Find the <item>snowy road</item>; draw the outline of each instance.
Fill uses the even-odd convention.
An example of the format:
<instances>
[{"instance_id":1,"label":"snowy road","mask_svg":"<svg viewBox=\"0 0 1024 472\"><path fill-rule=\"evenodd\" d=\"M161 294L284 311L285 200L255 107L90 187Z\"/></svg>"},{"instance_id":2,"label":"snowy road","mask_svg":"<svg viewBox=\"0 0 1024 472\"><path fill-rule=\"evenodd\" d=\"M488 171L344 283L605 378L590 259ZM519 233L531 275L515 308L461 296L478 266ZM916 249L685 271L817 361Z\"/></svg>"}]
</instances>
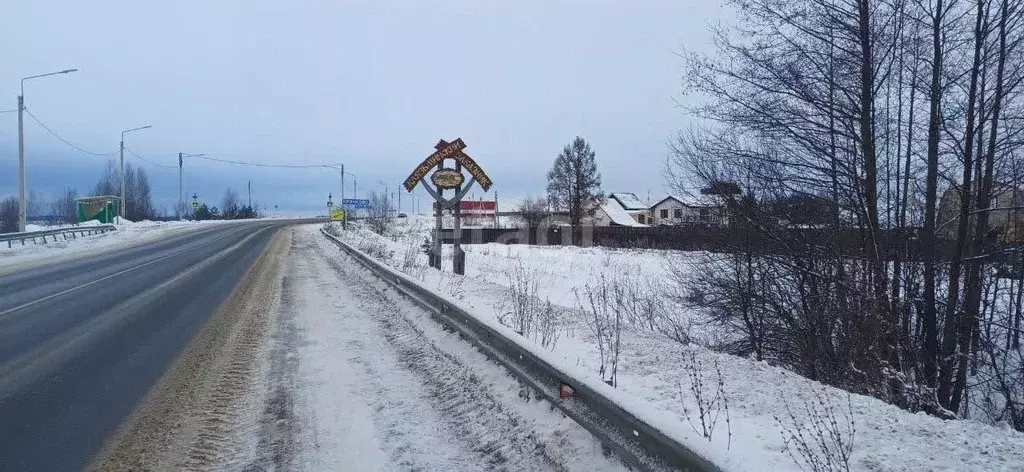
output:
<instances>
[{"instance_id":1,"label":"snowy road","mask_svg":"<svg viewBox=\"0 0 1024 472\"><path fill-rule=\"evenodd\" d=\"M0 470L80 470L151 387L255 261L279 225L261 222L218 226L114 252L100 259L78 259L0 276Z\"/></svg>"},{"instance_id":2,"label":"snowy road","mask_svg":"<svg viewBox=\"0 0 1024 472\"><path fill-rule=\"evenodd\" d=\"M281 470L623 470L617 459L604 457L599 444L586 431L522 389L518 382L456 335L443 330L428 314L386 290L385 286L323 238L314 224L283 230L268 247L264 263L254 269L226 318L213 317L222 332L197 341L95 462L96 469Z\"/></svg>"}]
</instances>

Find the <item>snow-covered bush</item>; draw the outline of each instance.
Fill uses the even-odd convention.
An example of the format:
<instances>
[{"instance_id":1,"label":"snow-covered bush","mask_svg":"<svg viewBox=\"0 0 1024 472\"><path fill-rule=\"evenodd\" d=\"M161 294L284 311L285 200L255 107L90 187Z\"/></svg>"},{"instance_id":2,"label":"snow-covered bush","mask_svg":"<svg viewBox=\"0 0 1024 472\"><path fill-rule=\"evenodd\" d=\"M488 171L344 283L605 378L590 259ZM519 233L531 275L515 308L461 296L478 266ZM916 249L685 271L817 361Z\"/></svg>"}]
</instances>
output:
<instances>
[{"instance_id":1,"label":"snow-covered bush","mask_svg":"<svg viewBox=\"0 0 1024 472\"><path fill-rule=\"evenodd\" d=\"M561 332L561 325L558 314L555 310L550 300L547 300L545 304L538 314L537 327L537 331L540 337L541 346L547 349L554 349Z\"/></svg>"},{"instance_id":2,"label":"snow-covered bush","mask_svg":"<svg viewBox=\"0 0 1024 472\"><path fill-rule=\"evenodd\" d=\"M395 252L388 248L384 242L371 238L363 238L358 240L355 248L373 258L374 258L383 262L387 262L391 260Z\"/></svg>"},{"instance_id":3,"label":"snow-covered bush","mask_svg":"<svg viewBox=\"0 0 1024 472\"><path fill-rule=\"evenodd\" d=\"M705 373L703 362L697 359L696 354L691 350L685 358L685 369L689 383L689 389L684 389L681 382L679 387L681 400L684 408L684 416L694 431L710 442L713 438L716 427L724 414L727 438L727 449L731 447L731 419L729 413L728 398L725 392L725 384L719 363L716 358L713 364L713 373Z\"/></svg>"},{"instance_id":4,"label":"snow-covered bush","mask_svg":"<svg viewBox=\"0 0 1024 472\"><path fill-rule=\"evenodd\" d=\"M782 397L787 416L782 417L776 416L775 420L782 433L786 452L798 465L801 469L816 472L850 472L850 462L856 430L853 418L852 399L848 392L846 405L836 405L829 396L825 386L819 386L807 381L807 390L811 395L802 399L802 411L794 411L789 399Z\"/></svg>"},{"instance_id":5,"label":"snow-covered bush","mask_svg":"<svg viewBox=\"0 0 1024 472\"><path fill-rule=\"evenodd\" d=\"M615 290L612 283L602 274L596 282L585 284L582 290L574 289L577 300L577 308L583 315L583 320L597 340L599 356L599 374L605 382L612 386L617 386L617 377L621 340L621 333L623 324L621 307L615 295Z\"/></svg>"}]
</instances>

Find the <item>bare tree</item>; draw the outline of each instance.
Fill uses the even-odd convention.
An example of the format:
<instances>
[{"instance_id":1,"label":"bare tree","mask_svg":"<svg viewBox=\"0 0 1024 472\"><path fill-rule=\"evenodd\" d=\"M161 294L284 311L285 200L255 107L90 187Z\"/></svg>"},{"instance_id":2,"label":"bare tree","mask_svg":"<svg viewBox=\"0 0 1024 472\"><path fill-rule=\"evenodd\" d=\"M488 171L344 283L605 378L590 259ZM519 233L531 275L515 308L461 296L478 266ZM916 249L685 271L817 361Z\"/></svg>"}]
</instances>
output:
<instances>
[{"instance_id":1,"label":"bare tree","mask_svg":"<svg viewBox=\"0 0 1024 472\"><path fill-rule=\"evenodd\" d=\"M100 178L95 185L92 192L94 196L118 196L120 193L120 188L119 171L113 159L109 159Z\"/></svg>"},{"instance_id":2,"label":"bare tree","mask_svg":"<svg viewBox=\"0 0 1024 472\"><path fill-rule=\"evenodd\" d=\"M56 223L65 224L75 223L77 220L77 205L76 201L78 194L74 188L66 187L63 192L53 195L50 201L50 212Z\"/></svg>"},{"instance_id":3,"label":"bare tree","mask_svg":"<svg viewBox=\"0 0 1024 472\"><path fill-rule=\"evenodd\" d=\"M547 201L543 198L539 197L535 198L531 196L527 196L519 206L518 212L528 228L535 228L540 226L549 215Z\"/></svg>"},{"instance_id":4,"label":"bare tree","mask_svg":"<svg viewBox=\"0 0 1024 472\"><path fill-rule=\"evenodd\" d=\"M183 219L189 219L193 217L193 212L192 208L190 204L186 202L177 202L174 206L174 211L176 216Z\"/></svg>"},{"instance_id":5,"label":"bare tree","mask_svg":"<svg viewBox=\"0 0 1024 472\"><path fill-rule=\"evenodd\" d=\"M595 153L584 139L577 136L570 145L566 146L556 159L547 177L548 181L547 190L549 200L553 208L568 210L570 218L570 223L573 229L573 239L575 244L582 244L581 226L583 218L589 203L601 195L601 177L595 161Z\"/></svg>"},{"instance_id":6,"label":"bare tree","mask_svg":"<svg viewBox=\"0 0 1024 472\"><path fill-rule=\"evenodd\" d=\"M8 233L18 231L19 203L17 197L8 197L0 201L0 233Z\"/></svg>"},{"instance_id":7,"label":"bare tree","mask_svg":"<svg viewBox=\"0 0 1024 472\"><path fill-rule=\"evenodd\" d=\"M48 205L42 193L31 188L26 199L26 219L30 221L35 221L45 216L44 212L48 209Z\"/></svg>"},{"instance_id":8,"label":"bare tree","mask_svg":"<svg viewBox=\"0 0 1024 472\"><path fill-rule=\"evenodd\" d=\"M221 200L220 210L222 219L234 219L238 218L241 206L238 193L233 188L226 188Z\"/></svg>"},{"instance_id":9,"label":"bare tree","mask_svg":"<svg viewBox=\"0 0 1024 472\"><path fill-rule=\"evenodd\" d=\"M987 421L1014 423L1019 396L1001 393L1019 386L1015 361L1021 284L996 280L1001 272L1024 275L1024 262L1007 247L1022 242L1020 208L1024 202L1024 113L1024 48L1024 7L1008 0L877 1L821 2L813 0L735 0L738 36L725 29L717 31L714 54L687 53L687 87L708 99L688 109L705 121L675 139L665 173L668 187L679 194L732 181L742 192L715 193L744 239L722 254L708 255L699 275L675 270L675 298L703 309L728 333L717 347L775 362L810 378L947 418L985 413ZM779 223L799 220L799 208L822 208L811 229ZM806 202L795 208L777 204L788 200ZM978 398L1002 400L985 405Z\"/></svg>"},{"instance_id":10,"label":"bare tree","mask_svg":"<svg viewBox=\"0 0 1024 472\"><path fill-rule=\"evenodd\" d=\"M380 235L385 235L393 225L394 221L394 213L392 204L386 192L380 193L371 190L369 201L370 201L367 218L367 224L372 231Z\"/></svg>"}]
</instances>

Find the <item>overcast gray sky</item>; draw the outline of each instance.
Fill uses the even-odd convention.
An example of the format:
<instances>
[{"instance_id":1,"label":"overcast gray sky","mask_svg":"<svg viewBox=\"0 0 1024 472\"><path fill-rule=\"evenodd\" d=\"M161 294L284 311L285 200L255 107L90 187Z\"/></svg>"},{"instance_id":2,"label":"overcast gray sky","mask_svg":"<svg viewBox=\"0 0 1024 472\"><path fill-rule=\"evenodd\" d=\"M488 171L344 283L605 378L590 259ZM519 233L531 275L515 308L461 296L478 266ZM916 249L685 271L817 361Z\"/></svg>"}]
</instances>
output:
<instances>
[{"instance_id":1,"label":"overcast gray sky","mask_svg":"<svg viewBox=\"0 0 1024 472\"><path fill-rule=\"evenodd\" d=\"M0 85L10 100L0 110L13 109L21 77L77 66L80 72L26 82L26 107L70 142L93 152L115 152L121 130L147 124L154 128L128 135L127 146L157 163L174 166L179 152L204 153L219 158L271 163L344 163L357 178L360 196L383 180L394 190L440 138L464 138L468 152L491 176L502 199L543 194L546 172L562 147L578 134L593 144L606 191L633 191L642 196L662 194L661 166L666 154L666 139L689 122L672 100L681 98L682 61L673 53L685 48L706 49L708 23L723 14L717 1L434 1L412 2L351 1L95 1L0 0L0 40L5 46ZM242 190L251 179L255 201L297 211L319 211L328 192L338 193L339 176L328 170L270 170L191 160L186 163L186 190L216 202L227 185ZM25 117L29 187L48 193L69 184L85 191L99 175L105 158L80 153L53 138L29 117ZM0 164L0 195L16 194L17 135L15 113L0 113ZM149 169L157 205L171 207L177 199L177 170L150 166L130 155L126 159Z\"/></svg>"}]
</instances>

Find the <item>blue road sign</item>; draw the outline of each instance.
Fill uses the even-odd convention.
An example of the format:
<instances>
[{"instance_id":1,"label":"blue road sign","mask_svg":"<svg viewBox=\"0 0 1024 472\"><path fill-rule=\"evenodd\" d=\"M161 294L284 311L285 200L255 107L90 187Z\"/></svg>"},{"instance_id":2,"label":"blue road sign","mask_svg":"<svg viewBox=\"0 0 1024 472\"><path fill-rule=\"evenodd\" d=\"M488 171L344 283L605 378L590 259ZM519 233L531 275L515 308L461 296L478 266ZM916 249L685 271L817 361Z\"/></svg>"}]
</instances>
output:
<instances>
[{"instance_id":1,"label":"blue road sign","mask_svg":"<svg viewBox=\"0 0 1024 472\"><path fill-rule=\"evenodd\" d=\"M364 208L369 207L370 203L368 199L343 199L343 205L358 208Z\"/></svg>"}]
</instances>

